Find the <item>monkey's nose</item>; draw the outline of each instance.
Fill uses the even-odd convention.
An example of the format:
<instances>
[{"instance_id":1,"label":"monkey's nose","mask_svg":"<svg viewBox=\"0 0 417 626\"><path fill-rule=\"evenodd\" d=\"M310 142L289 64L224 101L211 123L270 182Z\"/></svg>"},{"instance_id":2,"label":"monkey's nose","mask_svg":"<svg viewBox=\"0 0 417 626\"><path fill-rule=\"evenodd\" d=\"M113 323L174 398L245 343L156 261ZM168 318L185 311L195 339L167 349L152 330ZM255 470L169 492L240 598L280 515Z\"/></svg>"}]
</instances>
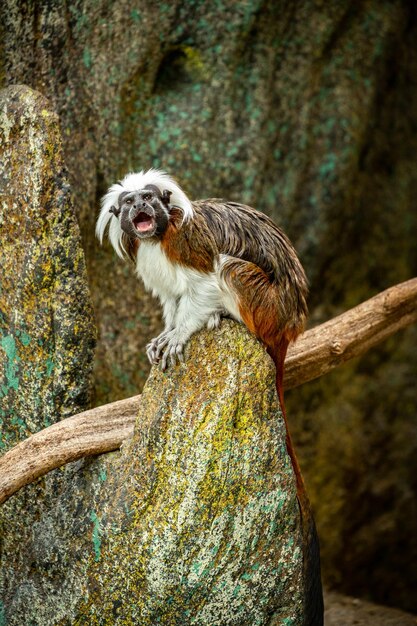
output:
<instances>
[{"instance_id":1,"label":"monkey's nose","mask_svg":"<svg viewBox=\"0 0 417 626\"><path fill-rule=\"evenodd\" d=\"M142 205L143 208L146 208L146 202L143 202Z\"/></svg>"}]
</instances>

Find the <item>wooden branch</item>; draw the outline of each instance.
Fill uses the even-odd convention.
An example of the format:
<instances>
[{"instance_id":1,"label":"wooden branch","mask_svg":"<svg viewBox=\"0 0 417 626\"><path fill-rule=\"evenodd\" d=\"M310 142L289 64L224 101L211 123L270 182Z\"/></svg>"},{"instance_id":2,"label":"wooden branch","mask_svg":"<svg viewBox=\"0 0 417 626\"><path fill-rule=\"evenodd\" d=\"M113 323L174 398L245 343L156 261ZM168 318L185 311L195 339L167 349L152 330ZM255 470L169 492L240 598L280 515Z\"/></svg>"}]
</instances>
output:
<instances>
[{"instance_id":1,"label":"wooden branch","mask_svg":"<svg viewBox=\"0 0 417 626\"><path fill-rule=\"evenodd\" d=\"M84 412L56 423L34 434L11 449L0 458L0 504L23 486L28 484L55 468L85 456L98 454L118 449L123 441L132 434L140 396L136 396Z\"/></svg>"},{"instance_id":2,"label":"wooden branch","mask_svg":"<svg viewBox=\"0 0 417 626\"><path fill-rule=\"evenodd\" d=\"M290 349L286 361L285 388L290 389L320 376L346 361L365 352L397 331L417 321L417 277L386 290L354 308L323 324L304 333ZM57 467L85 456L98 454L118 449L124 440L132 434L140 400L140 395L96 408L63 420L33 435L10 450L0 458L0 504L20 488Z\"/></svg>"},{"instance_id":3,"label":"wooden branch","mask_svg":"<svg viewBox=\"0 0 417 626\"><path fill-rule=\"evenodd\" d=\"M371 348L399 330L417 322L417 277L390 288L342 314L304 333L289 349L285 365L284 387L288 389L295 387L321 376L342 363L365 353Z\"/></svg>"}]
</instances>

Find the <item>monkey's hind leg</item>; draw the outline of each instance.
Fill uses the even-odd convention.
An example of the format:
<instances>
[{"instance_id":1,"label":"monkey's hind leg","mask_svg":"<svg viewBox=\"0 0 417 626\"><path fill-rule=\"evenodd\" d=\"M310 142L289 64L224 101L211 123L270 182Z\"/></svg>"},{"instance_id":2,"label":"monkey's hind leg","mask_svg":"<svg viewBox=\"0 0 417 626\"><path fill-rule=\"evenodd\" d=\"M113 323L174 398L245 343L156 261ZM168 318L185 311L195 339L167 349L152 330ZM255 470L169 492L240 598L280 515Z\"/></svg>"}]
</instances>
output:
<instances>
[{"instance_id":1,"label":"monkey's hind leg","mask_svg":"<svg viewBox=\"0 0 417 626\"><path fill-rule=\"evenodd\" d=\"M233 257L223 256L219 268L219 276L225 295L225 306L233 316L241 321L272 351L285 330L285 321L280 310L280 301L278 287L272 283L264 271L254 263Z\"/></svg>"}]
</instances>

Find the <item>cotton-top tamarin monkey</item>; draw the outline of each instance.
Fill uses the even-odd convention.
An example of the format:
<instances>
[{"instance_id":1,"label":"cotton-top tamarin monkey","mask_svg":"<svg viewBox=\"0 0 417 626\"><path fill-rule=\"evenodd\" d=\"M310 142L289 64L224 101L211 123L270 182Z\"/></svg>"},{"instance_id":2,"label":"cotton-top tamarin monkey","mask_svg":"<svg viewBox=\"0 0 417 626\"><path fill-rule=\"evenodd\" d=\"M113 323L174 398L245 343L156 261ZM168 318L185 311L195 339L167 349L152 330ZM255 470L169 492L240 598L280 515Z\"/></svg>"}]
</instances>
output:
<instances>
[{"instance_id":1,"label":"cotton-top tamarin monkey","mask_svg":"<svg viewBox=\"0 0 417 626\"><path fill-rule=\"evenodd\" d=\"M265 215L245 205L215 199L191 202L175 181L164 172L152 170L127 175L120 183L113 185L103 199L101 212L97 224L97 234L101 242L108 224L110 240L119 257L128 256L136 263L136 269L146 288L159 298L162 305L165 324L165 330L147 345L147 354L152 364L160 361L164 370L169 361L182 360L184 347L192 334L205 326L215 328L224 313L243 323L263 342L276 365L278 390L282 397L283 365L288 344L302 331L306 316L307 281L303 269L291 244L283 232Z\"/></svg>"},{"instance_id":2,"label":"cotton-top tamarin monkey","mask_svg":"<svg viewBox=\"0 0 417 626\"><path fill-rule=\"evenodd\" d=\"M288 345L303 329L306 317L307 282L304 271L288 238L267 216L248 206L216 199L191 202L176 182L164 172L151 169L128 175L119 183L113 185L104 196L96 230L101 242L108 225L109 238L118 256L131 258L146 288L160 299L165 323L164 331L147 345L147 354L152 364L160 362L163 370L171 362L182 360L184 347L191 335L203 327L216 328L223 314L243 323L262 341L275 364L277 389L283 413L286 421L283 399L283 366ZM302 514L305 557L305 584L310 587L306 597L306 625L319 626L322 622L322 603L318 548L314 525L297 460L288 433L287 446L297 479L297 490Z\"/></svg>"}]
</instances>

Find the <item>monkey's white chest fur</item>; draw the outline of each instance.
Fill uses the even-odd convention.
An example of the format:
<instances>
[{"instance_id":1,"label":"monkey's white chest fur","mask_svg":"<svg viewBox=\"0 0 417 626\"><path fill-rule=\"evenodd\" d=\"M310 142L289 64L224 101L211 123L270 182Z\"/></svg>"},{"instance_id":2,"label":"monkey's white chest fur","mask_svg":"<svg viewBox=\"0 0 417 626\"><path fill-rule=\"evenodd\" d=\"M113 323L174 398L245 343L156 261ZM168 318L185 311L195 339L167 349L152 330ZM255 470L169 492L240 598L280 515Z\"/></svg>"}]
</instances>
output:
<instances>
[{"instance_id":1,"label":"monkey's white chest fur","mask_svg":"<svg viewBox=\"0 0 417 626\"><path fill-rule=\"evenodd\" d=\"M171 298L177 299L186 294L202 290L208 290L207 296L220 303L220 292L214 272L209 274L196 271L170 261L162 249L160 243L151 243L144 241L139 245L136 268L139 276L143 281L145 288L164 301Z\"/></svg>"},{"instance_id":2,"label":"monkey's white chest fur","mask_svg":"<svg viewBox=\"0 0 417 626\"><path fill-rule=\"evenodd\" d=\"M138 274L143 281L145 288L163 301L168 298L177 298L183 295L187 291L197 285L199 281L199 273L194 270L190 270L176 263L172 263L168 258L162 249L160 243L151 243L147 241L141 241L139 248L136 263L136 270Z\"/></svg>"},{"instance_id":3,"label":"monkey's white chest fur","mask_svg":"<svg viewBox=\"0 0 417 626\"><path fill-rule=\"evenodd\" d=\"M240 318L236 305L231 306L230 295L224 290L221 278L218 270L207 273L192 269L170 261L159 243L152 243L144 241L140 244L137 256L137 273L143 281L145 288L159 298L163 307L166 328L189 328L189 336L207 323L212 315L225 310L238 319Z\"/></svg>"},{"instance_id":4,"label":"monkey's white chest fur","mask_svg":"<svg viewBox=\"0 0 417 626\"><path fill-rule=\"evenodd\" d=\"M165 368L168 357L174 362L176 358L181 358L183 348L191 335L206 325L213 327L219 323L220 313L226 309L237 319L240 319L237 307L229 301L226 293L222 287L222 280L218 271L206 273L191 269L170 261L159 244L144 241L140 243L137 255L137 272L147 289L160 299L163 309L165 328L161 334L148 345L147 352L151 362L157 362L162 354L162 367Z\"/></svg>"}]
</instances>

